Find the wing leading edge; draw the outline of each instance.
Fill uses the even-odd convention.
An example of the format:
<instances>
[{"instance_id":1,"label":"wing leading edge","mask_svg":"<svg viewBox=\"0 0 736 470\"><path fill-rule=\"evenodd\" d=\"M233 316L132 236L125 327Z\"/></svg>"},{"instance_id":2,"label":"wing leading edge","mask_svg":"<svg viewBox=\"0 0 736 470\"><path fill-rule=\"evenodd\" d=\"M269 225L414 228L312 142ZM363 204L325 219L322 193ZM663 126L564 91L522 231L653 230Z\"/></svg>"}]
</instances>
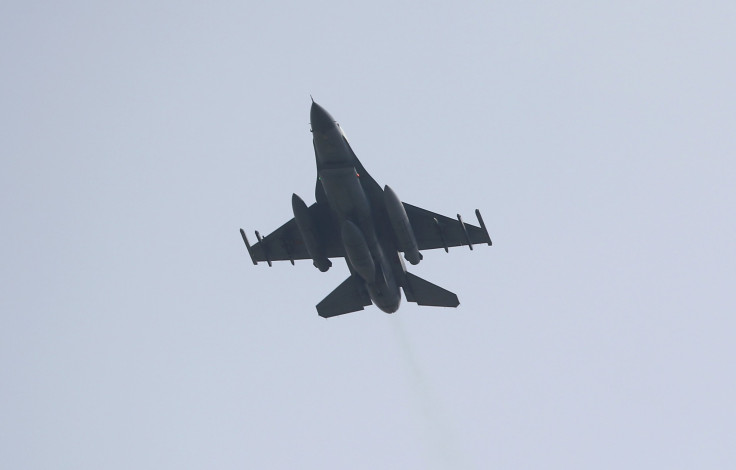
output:
<instances>
[{"instance_id":1,"label":"wing leading edge","mask_svg":"<svg viewBox=\"0 0 736 470\"><path fill-rule=\"evenodd\" d=\"M257 242L251 245L243 229L239 229L253 264L266 261L270 267L273 261L290 261L293 265L295 260L311 259L294 217L273 232L263 237L256 231ZM308 207L310 217L317 222L315 226L318 232L319 239L323 244L325 255L329 258L344 257L344 250L342 245L336 237L337 232L334 228L332 219L324 206L315 203Z\"/></svg>"},{"instance_id":2,"label":"wing leading edge","mask_svg":"<svg viewBox=\"0 0 736 470\"><path fill-rule=\"evenodd\" d=\"M472 250L474 244L485 243L492 246L492 242L479 211L475 211L480 227L465 223L458 213L456 220L409 204L403 203L406 212L414 232L419 250L443 248L448 252L450 247L467 245Z\"/></svg>"}]
</instances>

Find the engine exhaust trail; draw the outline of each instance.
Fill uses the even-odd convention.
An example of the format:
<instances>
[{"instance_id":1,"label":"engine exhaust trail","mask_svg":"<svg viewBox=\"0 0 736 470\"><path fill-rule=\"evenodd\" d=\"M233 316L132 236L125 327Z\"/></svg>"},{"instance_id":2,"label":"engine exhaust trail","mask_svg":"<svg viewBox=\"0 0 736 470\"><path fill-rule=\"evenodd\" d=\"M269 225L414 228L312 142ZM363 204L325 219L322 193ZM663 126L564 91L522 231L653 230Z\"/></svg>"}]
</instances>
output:
<instances>
[{"instance_id":1,"label":"engine exhaust trail","mask_svg":"<svg viewBox=\"0 0 736 470\"><path fill-rule=\"evenodd\" d=\"M469 468L468 463L461 459L456 446L454 433L439 400L433 391L430 382L406 332L405 325L400 317L391 318L392 327L403 364L407 374L407 380L409 387L409 399L414 404L419 422L418 426L422 431L422 438L428 451L427 459L432 468L443 469Z\"/></svg>"}]
</instances>

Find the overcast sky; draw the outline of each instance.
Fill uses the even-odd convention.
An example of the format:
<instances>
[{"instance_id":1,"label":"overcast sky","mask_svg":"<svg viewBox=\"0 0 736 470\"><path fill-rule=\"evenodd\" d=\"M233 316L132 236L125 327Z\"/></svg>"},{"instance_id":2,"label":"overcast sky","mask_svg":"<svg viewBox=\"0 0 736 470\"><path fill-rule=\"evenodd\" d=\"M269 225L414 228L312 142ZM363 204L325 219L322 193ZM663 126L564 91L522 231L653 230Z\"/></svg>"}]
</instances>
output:
<instances>
[{"instance_id":1,"label":"overcast sky","mask_svg":"<svg viewBox=\"0 0 736 470\"><path fill-rule=\"evenodd\" d=\"M262 2L38 2L9 0L0 7L0 467L5 469L406 468L451 469L723 469L736 467L736 210L736 9L732 2L625 1L605 2ZM402 200L452 217L459 212L470 222L476 207L482 211L495 246L432 251L411 272L459 294L459 309L423 308L404 302L395 315L374 308L326 321L313 307L349 274L341 259L324 275L307 262L252 266L237 229L269 233L291 217L291 193L314 202L315 167L309 124L310 93L341 123L361 161L380 184L390 184Z\"/></svg>"}]
</instances>

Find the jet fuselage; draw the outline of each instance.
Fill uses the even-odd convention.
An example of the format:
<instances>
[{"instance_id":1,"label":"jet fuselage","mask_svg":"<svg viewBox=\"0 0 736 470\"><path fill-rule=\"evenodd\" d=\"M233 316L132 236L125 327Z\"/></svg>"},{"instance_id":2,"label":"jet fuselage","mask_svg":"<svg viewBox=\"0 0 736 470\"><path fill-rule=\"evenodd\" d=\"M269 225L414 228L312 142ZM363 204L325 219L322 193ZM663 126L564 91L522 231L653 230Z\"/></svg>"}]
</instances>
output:
<instances>
[{"instance_id":1,"label":"jet fuselage","mask_svg":"<svg viewBox=\"0 0 736 470\"><path fill-rule=\"evenodd\" d=\"M390 236L380 229L384 225L376 222L385 219L381 188L364 187L358 170L353 163L353 154L342 131L332 116L317 103L313 103L310 113L318 176L329 206L337 219L349 269L360 276L373 303L386 313L393 313L398 309L401 299L399 276L406 270Z\"/></svg>"},{"instance_id":2,"label":"jet fuselage","mask_svg":"<svg viewBox=\"0 0 736 470\"><path fill-rule=\"evenodd\" d=\"M292 193L292 208L294 217L265 237L255 230L257 242L252 247L242 227L239 232L253 263L266 262L270 267L274 261L311 260L316 268L325 273L332 265L331 258L345 258L351 275L316 305L317 312L323 319L361 310L372 303L388 314L395 312L400 305L402 289L407 301L423 306L458 307L459 300L456 294L408 272L403 259L416 266L423 258L422 250L467 246L471 251L476 243L492 243L479 211L475 211L480 227L465 223L459 215L454 219L401 201L396 193L388 185L381 187L365 169L351 147L340 127L328 112L313 101L310 112L317 171L315 190L316 202L308 206L298 195Z\"/></svg>"}]
</instances>

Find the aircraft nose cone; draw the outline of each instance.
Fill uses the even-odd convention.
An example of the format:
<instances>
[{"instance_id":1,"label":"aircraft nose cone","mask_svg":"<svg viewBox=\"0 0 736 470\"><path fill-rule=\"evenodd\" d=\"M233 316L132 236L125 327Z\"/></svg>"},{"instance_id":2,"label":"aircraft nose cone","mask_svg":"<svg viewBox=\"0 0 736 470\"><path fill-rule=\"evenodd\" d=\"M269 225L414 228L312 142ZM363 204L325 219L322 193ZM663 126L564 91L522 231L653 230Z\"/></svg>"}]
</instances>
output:
<instances>
[{"instance_id":1,"label":"aircraft nose cone","mask_svg":"<svg viewBox=\"0 0 736 470\"><path fill-rule=\"evenodd\" d=\"M324 132L335 126L335 120L327 111L315 102L313 101L311 106L310 115L311 126L313 132Z\"/></svg>"}]
</instances>

